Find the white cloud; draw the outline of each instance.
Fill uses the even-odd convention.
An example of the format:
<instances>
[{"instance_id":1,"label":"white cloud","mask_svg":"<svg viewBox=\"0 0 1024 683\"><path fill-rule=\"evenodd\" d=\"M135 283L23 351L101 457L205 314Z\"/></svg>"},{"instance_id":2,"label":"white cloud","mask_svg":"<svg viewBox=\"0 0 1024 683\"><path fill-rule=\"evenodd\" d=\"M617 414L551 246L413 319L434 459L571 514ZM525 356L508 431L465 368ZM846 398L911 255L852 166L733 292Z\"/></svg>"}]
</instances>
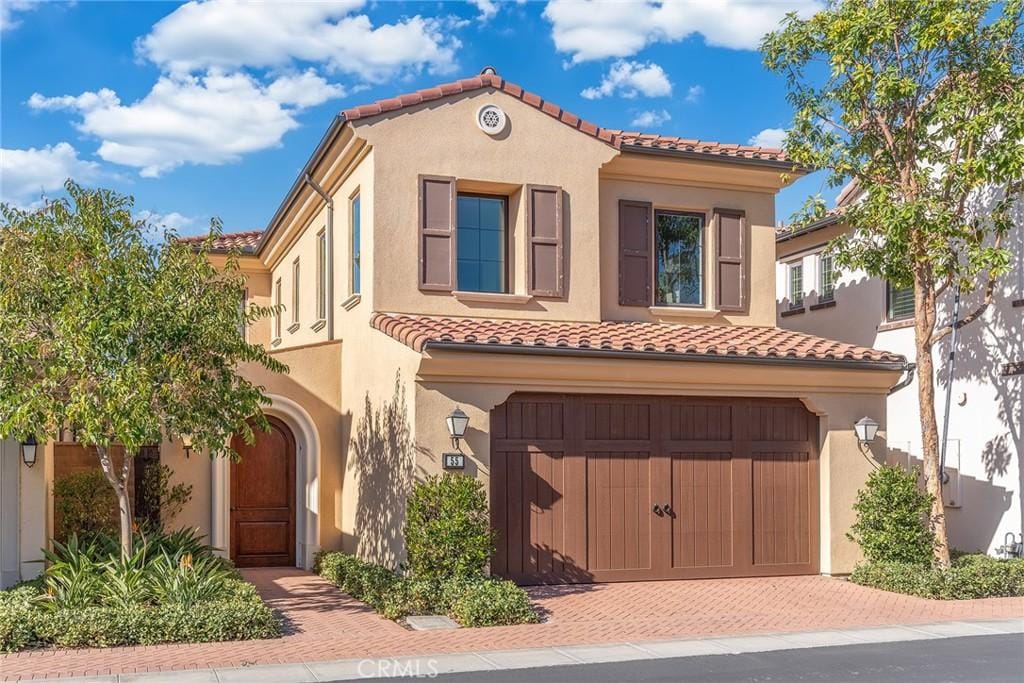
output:
<instances>
[{"instance_id":1,"label":"white cloud","mask_svg":"<svg viewBox=\"0 0 1024 683\"><path fill-rule=\"evenodd\" d=\"M498 11L498 4L493 0L469 0L470 4L474 5L480 12L478 19L483 22L488 21L496 15Z\"/></svg>"},{"instance_id":2,"label":"white cloud","mask_svg":"<svg viewBox=\"0 0 1024 683\"><path fill-rule=\"evenodd\" d=\"M645 128L658 127L671 120L671 115L664 109L659 110L649 110L640 112L631 122L630 126Z\"/></svg>"},{"instance_id":3,"label":"white cloud","mask_svg":"<svg viewBox=\"0 0 1024 683\"><path fill-rule=\"evenodd\" d=\"M695 103L704 95L704 87L700 85L693 85L688 88L685 98L687 102Z\"/></svg>"},{"instance_id":4,"label":"white cloud","mask_svg":"<svg viewBox=\"0 0 1024 683\"><path fill-rule=\"evenodd\" d=\"M720 0L701 2L686 0L645 1L641 3L592 0L550 0L543 14L551 22L554 42L559 51L571 54L573 63L612 57L627 57L635 54L649 44L660 42L675 42L697 33L701 34L708 45L736 49L756 49L763 35L777 26L786 13L793 11L806 18L823 7L820 0L780 0L769 2L758 0Z\"/></svg>"},{"instance_id":5,"label":"white cloud","mask_svg":"<svg viewBox=\"0 0 1024 683\"><path fill-rule=\"evenodd\" d=\"M20 206L30 205L39 199L41 194L60 190L66 179L71 178L82 183L92 182L100 173L100 167L98 163L81 159L73 146L65 141L41 148L17 149L0 149L0 200Z\"/></svg>"},{"instance_id":6,"label":"white cloud","mask_svg":"<svg viewBox=\"0 0 1024 683\"><path fill-rule=\"evenodd\" d=\"M21 24L20 20L14 15L17 13L31 10L37 8L39 3L28 0L2 0L0 3L0 33L12 30Z\"/></svg>"},{"instance_id":7,"label":"white cloud","mask_svg":"<svg viewBox=\"0 0 1024 683\"><path fill-rule=\"evenodd\" d=\"M122 104L114 92L106 89L77 96L45 97L35 93L28 102L30 107L43 110L70 109L80 114L79 130L101 139L98 155L108 162L139 168L142 176L154 177L183 164L220 165L238 160L243 154L277 146L284 134L298 126L294 115L303 108L319 104L344 92L339 86L330 84L312 72L282 76L267 86L242 73L228 74L212 70L203 76L179 75L162 76L144 98L128 105Z\"/></svg>"},{"instance_id":8,"label":"white cloud","mask_svg":"<svg viewBox=\"0 0 1024 683\"><path fill-rule=\"evenodd\" d=\"M136 42L137 53L169 71L180 74L214 68L229 70L241 68L281 68L298 61L322 63L329 71L353 74L368 81L382 81L406 71L448 72L454 68L455 51L460 45L458 39L444 35L445 24L442 20L412 16L390 24L374 26L366 15L349 14L364 4L363 0L336 0L329 2L243 2L239 0L210 0L206 2L188 2L155 24L151 32Z\"/></svg>"},{"instance_id":9,"label":"white cloud","mask_svg":"<svg viewBox=\"0 0 1024 683\"><path fill-rule=\"evenodd\" d=\"M764 147L777 148L782 148L784 143L787 130L780 128L766 128L750 138L748 144Z\"/></svg>"},{"instance_id":10,"label":"white cloud","mask_svg":"<svg viewBox=\"0 0 1024 683\"><path fill-rule=\"evenodd\" d=\"M165 214L158 213L147 210L144 210L137 213L136 217L141 220L145 221L154 227L159 227L179 233L183 230L194 226L197 222L195 218L186 216L178 212L172 212Z\"/></svg>"},{"instance_id":11,"label":"white cloud","mask_svg":"<svg viewBox=\"0 0 1024 683\"><path fill-rule=\"evenodd\" d=\"M587 99L597 99L610 96L617 93L626 98L634 98L639 94L649 97L668 96L672 91L672 85L663 69L656 63L619 60L613 64L598 86L587 88L581 92L581 96Z\"/></svg>"}]
</instances>

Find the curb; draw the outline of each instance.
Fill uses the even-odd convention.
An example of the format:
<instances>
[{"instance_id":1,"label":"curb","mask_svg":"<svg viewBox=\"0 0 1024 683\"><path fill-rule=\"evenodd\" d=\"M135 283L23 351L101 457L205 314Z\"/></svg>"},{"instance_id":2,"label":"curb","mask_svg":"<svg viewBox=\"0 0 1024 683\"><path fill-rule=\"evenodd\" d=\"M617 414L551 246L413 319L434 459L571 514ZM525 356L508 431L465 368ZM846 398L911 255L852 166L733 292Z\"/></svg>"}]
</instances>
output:
<instances>
[{"instance_id":1,"label":"curb","mask_svg":"<svg viewBox=\"0 0 1024 683\"><path fill-rule=\"evenodd\" d=\"M1024 619L945 622L839 630L773 633L715 638L665 640L462 653L388 658L368 658L245 667L39 679L45 681L105 683L317 683L326 681L421 677L430 677L443 674L618 662L634 660L753 653L796 649L990 635L1024 634Z\"/></svg>"}]
</instances>

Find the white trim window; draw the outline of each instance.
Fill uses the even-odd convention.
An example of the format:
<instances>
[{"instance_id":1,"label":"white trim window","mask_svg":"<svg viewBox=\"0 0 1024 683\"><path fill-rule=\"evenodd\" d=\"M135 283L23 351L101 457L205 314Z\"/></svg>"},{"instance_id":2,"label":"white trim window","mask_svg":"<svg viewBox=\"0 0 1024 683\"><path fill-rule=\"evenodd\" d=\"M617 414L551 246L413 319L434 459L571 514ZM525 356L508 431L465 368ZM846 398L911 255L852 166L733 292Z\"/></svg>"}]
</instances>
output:
<instances>
[{"instance_id":1,"label":"white trim window","mask_svg":"<svg viewBox=\"0 0 1024 683\"><path fill-rule=\"evenodd\" d=\"M325 320L327 312L327 249L326 230L321 230L317 235L316 289L317 311L317 320Z\"/></svg>"},{"instance_id":2,"label":"white trim window","mask_svg":"<svg viewBox=\"0 0 1024 683\"><path fill-rule=\"evenodd\" d=\"M282 334L282 281L280 277L276 279L274 286L274 304L275 308L274 315L274 342L280 342Z\"/></svg>"},{"instance_id":3,"label":"white trim window","mask_svg":"<svg viewBox=\"0 0 1024 683\"><path fill-rule=\"evenodd\" d=\"M292 267L291 316L291 324L289 328L289 333L294 333L299 327L300 289L300 260L297 256L293 262Z\"/></svg>"},{"instance_id":4,"label":"white trim window","mask_svg":"<svg viewBox=\"0 0 1024 683\"><path fill-rule=\"evenodd\" d=\"M248 342L248 336L247 332L248 328L246 321L248 302L248 289L244 289L239 301L239 334L243 341Z\"/></svg>"},{"instance_id":5,"label":"white trim window","mask_svg":"<svg viewBox=\"0 0 1024 683\"><path fill-rule=\"evenodd\" d=\"M834 262L834 256L830 253L820 253L818 260L818 273L819 277L818 290L818 298L819 302L826 302L834 300L835 288L837 277L837 273Z\"/></svg>"},{"instance_id":6,"label":"white trim window","mask_svg":"<svg viewBox=\"0 0 1024 683\"><path fill-rule=\"evenodd\" d=\"M787 264L787 291L789 302L789 309L795 309L802 308L804 296L803 263L802 259L791 262Z\"/></svg>"},{"instance_id":7,"label":"white trim window","mask_svg":"<svg viewBox=\"0 0 1024 683\"><path fill-rule=\"evenodd\" d=\"M354 295L361 293L361 195L357 192L350 201L350 293Z\"/></svg>"}]
</instances>

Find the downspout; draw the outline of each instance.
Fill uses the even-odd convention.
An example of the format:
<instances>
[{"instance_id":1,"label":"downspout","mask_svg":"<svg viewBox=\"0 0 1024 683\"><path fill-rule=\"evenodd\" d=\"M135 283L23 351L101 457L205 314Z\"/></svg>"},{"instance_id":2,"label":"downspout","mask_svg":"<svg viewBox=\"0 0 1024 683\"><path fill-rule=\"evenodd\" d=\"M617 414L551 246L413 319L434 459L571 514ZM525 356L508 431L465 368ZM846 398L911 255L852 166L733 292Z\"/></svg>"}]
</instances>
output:
<instances>
[{"instance_id":1,"label":"downspout","mask_svg":"<svg viewBox=\"0 0 1024 683\"><path fill-rule=\"evenodd\" d=\"M914 380L916 369L916 363L909 362L905 364L903 371L905 374L903 378L895 385L889 389L888 394L890 396L909 385Z\"/></svg>"},{"instance_id":2,"label":"downspout","mask_svg":"<svg viewBox=\"0 0 1024 683\"><path fill-rule=\"evenodd\" d=\"M961 293L960 287L958 283L955 294L953 316L948 359L947 387L943 425L943 430L940 454L940 480L944 485L948 480L945 470L949 422L951 407L951 401L955 363L955 357L957 334L959 327L959 312Z\"/></svg>"},{"instance_id":3,"label":"downspout","mask_svg":"<svg viewBox=\"0 0 1024 683\"><path fill-rule=\"evenodd\" d=\"M313 180L310 174L306 173L303 178L304 182L310 186L325 202L327 208L326 231L325 229L327 257L326 261L327 275L327 284L326 299L328 340L334 340L334 273L333 264L334 260L333 239L333 225L334 205L333 198L328 195L317 182Z\"/></svg>"}]
</instances>

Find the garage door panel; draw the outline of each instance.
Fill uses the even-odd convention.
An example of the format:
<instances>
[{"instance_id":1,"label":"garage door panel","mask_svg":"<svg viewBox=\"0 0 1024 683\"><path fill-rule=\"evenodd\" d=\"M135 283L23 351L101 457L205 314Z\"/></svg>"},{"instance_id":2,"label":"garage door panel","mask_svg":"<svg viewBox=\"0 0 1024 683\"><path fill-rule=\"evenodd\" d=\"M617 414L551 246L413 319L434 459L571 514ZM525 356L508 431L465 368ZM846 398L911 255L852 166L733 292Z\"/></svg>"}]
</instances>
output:
<instances>
[{"instance_id":1,"label":"garage door panel","mask_svg":"<svg viewBox=\"0 0 1024 683\"><path fill-rule=\"evenodd\" d=\"M748 438L754 441L792 441L805 442L810 438L808 412L803 406L797 405L762 404L754 403L750 408L750 418L748 424Z\"/></svg>"},{"instance_id":2,"label":"garage door panel","mask_svg":"<svg viewBox=\"0 0 1024 683\"><path fill-rule=\"evenodd\" d=\"M651 569L651 461L649 452L588 452L586 456L587 464L587 522L588 569L592 572L645 569Z\"/></svg>"},{"instance_id":3,"label":"garage door panel","mask_svg":"<svg viewBox=\"0 0 1024 683\"><path fill-rule=\"evenodd\" d=\"M672 555L674 568L716 567L733 565L733 494L732 458L730 453L671 453L672 465L673 516Z\"/></svg>"},{"instance_id":4,"label":"garage door panel","mask_svg":"<svg viewBox=\"0 0 1024 683\"><path fill-rule=\"evenodd\" d=\"M811 561L811 502L809 493L810 485L810 453L805 452L754 452L752 460L753 518L753 561L755 566L790 565L809 565Z\"/></svg>"},{"instance_id":5,"label":"garage door panel","mask_svg":"<svg viewBox=\"0 0 1024 683\"><path fill-rule=\"evenodd\" d=\"M584 417L584 439L590 441L614 441L631 440L648 441L651 437L651 407L649 403L630 401L621 402L609 401L585 401L583 405Z\"/></svg>"},{"instance_id":6,"label":"garage door panel","mask_svg":"<svg viewBox=\"0 0 1024 683\"><path fill-rule=\"evenodd\" d=\"M665 433L669 440L731 441L733 437L733 406L716 403L703 404L681 403L669 403L667 407L667 416Z\"/></svg>"}]
</instances>

